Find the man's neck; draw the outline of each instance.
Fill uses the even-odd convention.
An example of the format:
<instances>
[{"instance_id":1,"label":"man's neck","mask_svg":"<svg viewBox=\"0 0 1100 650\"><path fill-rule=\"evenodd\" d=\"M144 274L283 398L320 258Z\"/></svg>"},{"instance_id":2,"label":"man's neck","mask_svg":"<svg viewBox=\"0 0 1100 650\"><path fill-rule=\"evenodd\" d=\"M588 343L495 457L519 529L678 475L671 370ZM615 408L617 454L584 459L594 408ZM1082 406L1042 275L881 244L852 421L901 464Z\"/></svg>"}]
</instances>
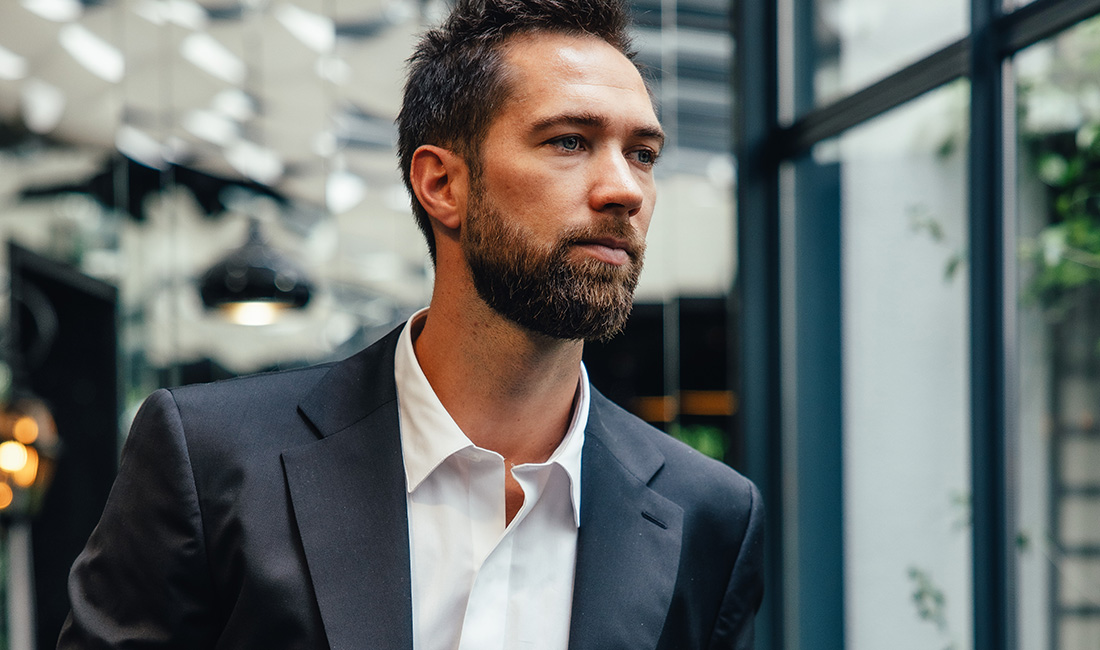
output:
<instances>
[{"instance_id":1,"label":"man's neck","mask_svg":"<svg viewBox=\"0 0 1100 650\"><path fill-rule=\"evenodd\" d=\"M545 461L560 443L569 425L580 374L582 342L554 339L530 332L502 317L479 300L476 304L458 305L451 301L433 298L432 306L418 331L414 330L414 348L419 364L437 396L456 423L475 445L501 453L509 465Z\"/></svg>"}]
</instances>

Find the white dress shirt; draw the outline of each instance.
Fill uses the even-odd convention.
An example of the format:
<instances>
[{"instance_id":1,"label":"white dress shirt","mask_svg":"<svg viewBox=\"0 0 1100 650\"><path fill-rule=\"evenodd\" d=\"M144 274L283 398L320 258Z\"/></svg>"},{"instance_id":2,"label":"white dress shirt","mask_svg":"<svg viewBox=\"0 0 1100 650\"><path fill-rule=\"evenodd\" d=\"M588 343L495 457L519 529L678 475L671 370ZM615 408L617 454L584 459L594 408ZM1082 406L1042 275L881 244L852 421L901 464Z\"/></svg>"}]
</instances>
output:
<instances>
[{"instance_id":1,"label":"white dress shirt","mask_svg":"<svg viewBox=\"0 0 1100 650\"><path fill-rule=\"evenodd\" d=\"M581 456L589 407L589 385L582 364L572 420L560 445L546 462L517 465L510 470L524 491L524 505L507 526L505 506L505 460L498 453L475 446L458 427L435 394L420 367L413 348L413 332L426 309L412 316L401 334L396 351L395 372L408 503L413 609L414 650L565 650L568 642L581 492Z\"/></svg>"}]
</instances>

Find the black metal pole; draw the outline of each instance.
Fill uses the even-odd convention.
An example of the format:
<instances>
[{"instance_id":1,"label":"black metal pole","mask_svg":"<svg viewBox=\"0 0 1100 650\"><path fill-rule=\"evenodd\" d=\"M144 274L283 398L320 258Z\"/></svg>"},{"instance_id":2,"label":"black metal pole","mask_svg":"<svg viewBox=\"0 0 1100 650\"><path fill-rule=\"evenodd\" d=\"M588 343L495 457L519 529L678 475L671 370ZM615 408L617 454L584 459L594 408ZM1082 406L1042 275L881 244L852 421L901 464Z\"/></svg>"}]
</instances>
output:
<instances>
[{"instance_id":1,"label":"black metal pole","mask_svg":"<svg viewBox=\"0 0 1100 650\"><path fill-rule=\"evenodd\" d=\"M1005 255L1012 245L1004 240L1007 232L1004 221L1004 86L999 32L1000 0L972 0L971 68L970 217L970 283L972 527L974 620L974 650L1012 650L1008 643L1010 621L1007 582L1011 564L1007 534L1007 505L1005 473L1006 413L1006 324Z\"/></svg>"}]
</instances>

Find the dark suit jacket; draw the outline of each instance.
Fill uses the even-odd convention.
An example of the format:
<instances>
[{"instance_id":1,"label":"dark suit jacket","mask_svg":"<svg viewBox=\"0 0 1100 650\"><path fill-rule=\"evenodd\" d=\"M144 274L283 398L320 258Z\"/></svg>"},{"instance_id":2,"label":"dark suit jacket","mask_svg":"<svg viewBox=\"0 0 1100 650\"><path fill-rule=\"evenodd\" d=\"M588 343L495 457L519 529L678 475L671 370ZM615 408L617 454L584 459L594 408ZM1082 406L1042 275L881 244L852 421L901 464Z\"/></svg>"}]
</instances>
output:
<instances>
[{"instance_id":1,"label":"dark suit jacket","mask_svg":"<svg viewBox=\"0 0 1100 650\"><path fill-rule=\"evenodd\" d=\"M397 332L357 355L337 364L155 392L138 413L124 451L120 472L100 522L73 568L69 587L72 609L58 648L307 648L412 650L410 554L393 363ZM752 646L752 622L762 595L762 506L756 489L747 479L641 422L593 391L582 460L582 501L570 639L570 650L748 648Z\"/></svg>"}]
</instances>

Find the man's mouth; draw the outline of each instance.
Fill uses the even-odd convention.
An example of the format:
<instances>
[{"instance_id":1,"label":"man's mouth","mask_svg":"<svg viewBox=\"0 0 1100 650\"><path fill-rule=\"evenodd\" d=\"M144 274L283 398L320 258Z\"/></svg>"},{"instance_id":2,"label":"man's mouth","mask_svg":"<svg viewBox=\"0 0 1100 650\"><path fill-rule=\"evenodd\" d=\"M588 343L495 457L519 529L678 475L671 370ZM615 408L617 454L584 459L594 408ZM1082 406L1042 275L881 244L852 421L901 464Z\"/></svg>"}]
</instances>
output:
<instances>
[{"instance_id":1,"label":"man's mouth","mask_svg":"<svg viewBox=\"0 0 1100 650\"><path fill-rule=\"evenodd\" d=\"M584 239L577 241L574 245L603 262L617 266L628 264L636 255L634 248L627 240L613 237L602 237L600 238Z\"/></svg>"}]
</instances>

